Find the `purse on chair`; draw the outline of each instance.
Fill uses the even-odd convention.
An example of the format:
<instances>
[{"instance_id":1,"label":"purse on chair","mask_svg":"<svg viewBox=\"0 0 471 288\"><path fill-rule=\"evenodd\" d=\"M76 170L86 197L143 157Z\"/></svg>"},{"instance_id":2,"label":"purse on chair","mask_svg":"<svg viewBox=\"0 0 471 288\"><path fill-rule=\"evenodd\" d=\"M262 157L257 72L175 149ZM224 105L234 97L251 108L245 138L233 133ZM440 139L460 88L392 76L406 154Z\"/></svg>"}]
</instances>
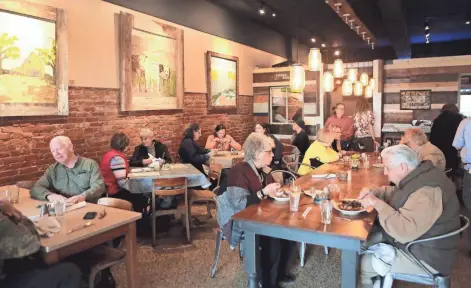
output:
<instances>
[{"instance_id":1,"label":"purse on chair","mask_svg":"<svg viewBox=\"0 0 471 288\"><path fill-rule=\"evenodd\" d=\"M324 163L319 160L319 157L315 157L317 158L310 158L310 166L315 167L313 168L317 168L324 164Z\"/></svg>"}]
</instances>

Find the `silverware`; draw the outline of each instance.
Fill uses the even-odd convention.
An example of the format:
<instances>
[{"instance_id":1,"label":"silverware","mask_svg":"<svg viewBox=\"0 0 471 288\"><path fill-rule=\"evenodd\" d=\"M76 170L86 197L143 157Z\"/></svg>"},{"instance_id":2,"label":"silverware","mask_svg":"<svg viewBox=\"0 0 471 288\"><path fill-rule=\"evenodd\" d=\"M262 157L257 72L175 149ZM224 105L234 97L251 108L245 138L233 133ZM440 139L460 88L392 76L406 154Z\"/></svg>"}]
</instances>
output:
<instances>
[{"instance_id":1,"label":"silverware","mask_svg":"<svg viewBox=\"0 0 471 288\"><path fill-rule=\"evenodd\" d=\"M303 218L306 218L307 214L311 211L312 207L308 207L304 212L302 215Z\"/></svg>"},{"instance_id":2,"label":"silverware","mask_svg":"<svg viewBox=\"0 0 471 288\"><path fill-rule=\"evenodd\" d=\"M347 221L350 222L353 220L345 218L344 218L336 216L335 217L336 219L341 220Z\"/></svg>"},{"instance_id":3,"label":"silverware","mask_svg":"<svg viewBox=\"0 0 471 288\"><path fill-rule=\"evenodd\" d=\"M71 234L72 233L89 227L95 225L95 224L90 221L86 222L88 223L83 224L83 225L72 229L67 232L67 234Z\"/></svg>"}]
</instances>

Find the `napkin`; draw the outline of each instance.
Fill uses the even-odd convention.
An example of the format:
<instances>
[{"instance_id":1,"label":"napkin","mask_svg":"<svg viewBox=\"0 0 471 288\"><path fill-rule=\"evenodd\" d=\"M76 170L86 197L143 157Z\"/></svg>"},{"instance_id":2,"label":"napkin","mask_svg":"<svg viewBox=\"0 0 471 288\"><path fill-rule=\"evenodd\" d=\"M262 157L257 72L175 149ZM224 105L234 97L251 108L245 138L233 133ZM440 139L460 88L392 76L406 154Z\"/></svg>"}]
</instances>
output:
<instances>
[{"instance_id":1,"label":"napkin","mask_svg":"<svg viewBox=\"0 0 471 288\"><path fill-rule=\"evenodd\" d=\"M337 176L335 174L331 173L327 174L314 174L313 173L312 178L321 179L325 179L336 178Z\"/></svg>"},{"instance_id":2,"label":"napkin","mask_svg":"<svg viewBox=\"0 0 471 288\"><path fill-rule=\"evenodd\" d=\"M49 238L53 236L59 232L61 228L60 224L55 217L51 217L50 215L49 217L45 216L47 217L42 217L37 219L34 223L37 231L40 236L43 237L47 237Z\"/></svg>"}]
</instances>

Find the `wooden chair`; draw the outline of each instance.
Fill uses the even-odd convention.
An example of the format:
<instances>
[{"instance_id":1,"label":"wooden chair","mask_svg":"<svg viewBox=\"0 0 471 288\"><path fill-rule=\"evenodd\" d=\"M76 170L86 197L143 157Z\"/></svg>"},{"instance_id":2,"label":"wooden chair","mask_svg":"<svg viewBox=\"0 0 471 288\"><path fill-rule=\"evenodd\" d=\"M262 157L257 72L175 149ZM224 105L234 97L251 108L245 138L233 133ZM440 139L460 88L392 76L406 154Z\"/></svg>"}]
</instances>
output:
<instances>
[{"instance_id":1,"label":"wooden chair","mask_svg":"<svg viewBox=\"0 0 471 288\"><path fill-rule=\"evenodd\" d=\"M233 158L232 161L232 167L233 167L238 164L244 161L244 158Z\"/></svg>"},{"instance_id":2,"label":"wooden chair","mask_svg":"<svg viewBox=\"0 0 471 288\"><path fill-rule=\"evenodd\" d=\"M191 243L190 227L191 211L189 203L188 190L187 188L188 184L187 178L183 177L178 178L162 179L154 179L153 183L154 187L154 193L152 193L151 210L152 238L152 246L155 247L156 245L156 230L155 226L156 218L157 217L165 215L179 215L183 214L185 216L184 221L186 230L187 238L188 243ZM176 209L160 210L156 211L155 208L156 202L155 200L156 196L177 196L179 195L183 195L183 199L180 199Z\"/></svg>"},{"instance_id":3,"label":"wooden chair","mask_svg":"<svg viewBox=\"0 0 471 288\"><path fill-rule=\"evenodd\" d=\"M190 201L189 199L190 206L190 210L194 202L205 202L207 205L207 215L210 219L212 217L211 212L211 203L215 203L213 196L214 195L213 191L207 190L202 190L190 189ZM214 162L210 166L208 176L210 180L216 181L216 186L219 187L222 170L222 165L218 163Z\"/></svg>"},{"instance_id":4,"label":"wooden chair","mask_svg":"<svg viewBox=\"0 0 471 288\"><path fill-rule=\"evenodd\" d=\"M88 283L88 288L94 288L96 275L100 272L113 266L124 262L126 254L124 250L105 245L101 245L93 248L87 251L82 255L84 263L90 268ZM111 198L100 198L97 203L97 204L109 207L125 210L132 211L132 204L128 201L119 199Z\"/></svg>"}]
</instances>

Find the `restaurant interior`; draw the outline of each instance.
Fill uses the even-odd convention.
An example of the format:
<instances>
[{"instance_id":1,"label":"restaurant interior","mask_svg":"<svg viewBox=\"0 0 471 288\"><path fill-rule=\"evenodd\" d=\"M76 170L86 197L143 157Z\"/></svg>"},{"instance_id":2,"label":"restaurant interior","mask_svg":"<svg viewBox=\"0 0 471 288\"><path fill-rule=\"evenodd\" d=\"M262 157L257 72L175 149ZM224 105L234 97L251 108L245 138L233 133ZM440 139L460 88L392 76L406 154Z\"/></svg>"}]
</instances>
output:
<instances>
[{"instance_id":1,"label":"restaurant interior","mask_svg":"<svg viewBox=\"0 0 471 288\"><path fill-rule=\"evenodd\" d=\"M471 125L471 54L471 1L467 0L290 0L0 0L0 287L131 287L322 287L386 287L470 287L471 246Z\"/></svg>"}]
</instances>

